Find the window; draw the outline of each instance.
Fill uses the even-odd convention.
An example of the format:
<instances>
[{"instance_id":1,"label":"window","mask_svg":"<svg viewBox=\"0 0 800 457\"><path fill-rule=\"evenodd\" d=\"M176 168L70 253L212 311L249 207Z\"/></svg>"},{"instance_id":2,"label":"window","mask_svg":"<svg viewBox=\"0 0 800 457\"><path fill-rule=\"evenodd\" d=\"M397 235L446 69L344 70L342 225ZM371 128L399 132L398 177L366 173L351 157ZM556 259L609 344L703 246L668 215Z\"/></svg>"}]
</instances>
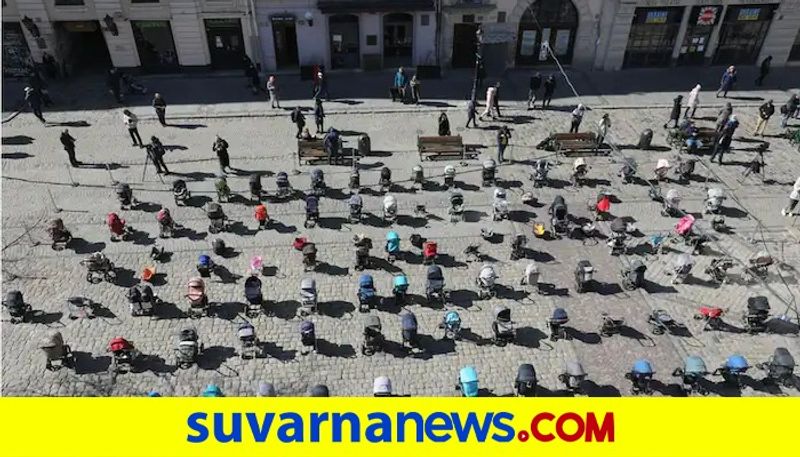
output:
<instances>
[{"instance_id":1,"label":"window","mask_svg":"<svg viewBox=\"0 0 800 457\"><path fill-rule=\"evenodd\" d=\"M497 23L505 23L506 21L506 12L502 11L501 11L497 13Z\"/></svg>"},{"instance_id":2,"label":"window","mask_svg":"<svg viewBox=\"0 0 800 457\"><path fill-rule=\"evenodd\" d=\"M683 14L683 7L675 7L671 8L636 8L626 50L624 67L669 66Z\"/></svg>"},{"instance_id":3,"label":"window","mask_svg":"<svg viewBox=\"0 0 800 457\"><path fill-rule=\"evenodd\" d=\"M366 38L366 45L369 46L376 46L377 44L377 35L367 35Z\"/></svg>"},{"instance_id":4,"label":"window","mask_svg":"<svg viewBox=\"0 0 800 457\"><path fill-rule=\"evenodd\" d=\"M421 25L424 26L429 26L430 24L430 15L426 14L422 14L424 15L421 15Z\"/></svg>"},{"instance_id":5,"label":"window","mask_svg":"<svg viewBox=\"0 0 800 457\"><path fill-rule=\"evenodd\" d=\"M475 21L475 16L470 14L471 15L463 15L462 18L462 22L465 23L474 23Z\"/></svg>"},{"instance_id":6,"label":"window","mask_svg":"<svg viewBox=\"0 0 800 457\"><path fill-rule=\"evenodd\" d=\"M800 60L800 31L798 31L798 33L796 37L793 45L790 52L789 58L788 60L792 61L796 61Z\"/></svg>"},{"instance_id":7,"label":"window","mask_svg":"<svg viewBox=\"0 0 800 457\"><path fill-rule=\"evenodd\" d=\"M82 0L55 0L55 6L80 6L84 5L84 1Z\"/></svg>"}]
</instances>

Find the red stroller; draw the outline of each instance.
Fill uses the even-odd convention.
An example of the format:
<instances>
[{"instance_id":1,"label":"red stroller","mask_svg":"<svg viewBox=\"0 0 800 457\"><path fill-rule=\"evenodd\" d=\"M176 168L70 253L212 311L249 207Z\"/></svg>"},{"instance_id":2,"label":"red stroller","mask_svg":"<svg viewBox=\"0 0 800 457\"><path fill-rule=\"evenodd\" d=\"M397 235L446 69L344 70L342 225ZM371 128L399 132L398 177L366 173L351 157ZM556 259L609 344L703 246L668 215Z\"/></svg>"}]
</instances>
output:
<instances>
[{"instance_id":1,"label":"red stroller","mask_svg":"<svg viewBox=\"0 0 800 457\"><path fill-rule=\"evenodd\" d=\"M611 195L604 193L600 193L598 196L597 202L595 206L595 220L608 220L610 215L611 201Z\"/></svg>"},{"instance_id":2,"label":"red stroller","mask_svg":"<svg viewBox=\"0 0 800 457\"><path fill-rule=\"evenodd\" d=\"M423 245L423 264L428 265L435 263L438 252L438 246L436 242L432 241L426 241Z\"/></svg>"},{"instance_id":3,"label":"red stroller","mask_svg":"<svg viewBox=\"0 0 800 457\"><path fill-rule=\"evenodd\" d=\"M112 353L113 356L111 369L115 373L131 372L133 362L137 355L137 352L134 347L133 343L121 337L116 337L109 342L108 350Z\"/></svg>"},{"instance_id":4,"label":"red stroller","mask_svg":"<svg viewBox=\"0 0 800 457\"><path fill-rule=\"evenodd\" d=\"M130 232L130 228L126 226L126 223L124 219L121 219L117 213L112 212L107 215L106 223L111 233L111 241L117 241L126 239Z\"/></svg>"},{"instance_id":5,"label":"red stroller","mask_svg":"<svg viewBox=\"0 0 800 457\"><path fill-rule=\"evenodd\" d=\"M157 214L156 218L159 224L159 237L164 238L172 237L174 230L174 221L171 216L170 211L166 208L162 208Z\"/></svg>"}]
</instances>

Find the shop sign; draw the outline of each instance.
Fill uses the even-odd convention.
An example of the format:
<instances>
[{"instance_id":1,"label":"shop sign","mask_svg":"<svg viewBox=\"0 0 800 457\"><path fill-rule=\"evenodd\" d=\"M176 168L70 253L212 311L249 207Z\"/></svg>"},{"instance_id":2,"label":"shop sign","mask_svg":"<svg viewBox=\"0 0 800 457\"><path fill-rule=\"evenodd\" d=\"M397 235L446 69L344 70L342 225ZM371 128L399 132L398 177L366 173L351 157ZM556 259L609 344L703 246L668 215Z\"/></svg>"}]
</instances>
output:
<instances>
[{"instance_id":1,"label":"shop sign","mask_svg":"<svg viewBox=\"0 0 800 457\"><path fill-rule=\"evenodd\" d=\"M667 22L669 12L665 10L658 10L654 11L648 11L645 21L646 24L666 24Z\"/></svg>"},{"instance_id":2,"label":"shop sign","mask_svg":"<svg viewBox=\"0 0 800 457\"><path fill-rule=\"evenodd\" d=\"M737 21L757 21L760 16L761 8L741 8L738 13Z\"/></svg>"},{"instance_id":3,"label":"shop sign","mask_svg":"<svg viewBox=\"0 0 800 457\"><path fill-rule=\"evenodd\" d=\"M715 25L717 21L721 7L715 6L704 6L699 9L696 24L699 25Z\"/></svg>"}]
</instances>

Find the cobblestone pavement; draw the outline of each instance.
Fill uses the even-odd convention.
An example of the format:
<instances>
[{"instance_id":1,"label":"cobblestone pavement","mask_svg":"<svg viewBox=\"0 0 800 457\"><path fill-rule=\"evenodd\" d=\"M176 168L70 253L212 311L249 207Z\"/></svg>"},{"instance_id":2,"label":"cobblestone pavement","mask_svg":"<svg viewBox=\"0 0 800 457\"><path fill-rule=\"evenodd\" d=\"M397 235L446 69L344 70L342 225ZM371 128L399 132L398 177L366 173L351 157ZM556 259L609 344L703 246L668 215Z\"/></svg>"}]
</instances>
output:
<instances>
[{"instance_id":1,"label":"cobblestone pavement","mask_svg":"<svg viewBox=\"0 0 800 457\"><path fill-rule=\"evenodd\" d=\"M510 103L501 122L482 123L481 129L463 129L462 110L450 110L451 125L486 158L495 156L495 128L506 123L514 132L506 163L499 170L501 185L509 190L512 221L491 222L491 188L480 187L480 161L422 163L431 185L425 190L411 193L407 178L417 161L416 135L435 132L436 113L331 114L325 122L345 132L346 147L353 146L358 132L370 134L374 153L359 162L366 210L372 216L361 226L347 222L347 166L320 165L331 191L321 202L321 222L317 228L303 229L303 202L267 203L275 227L257 232L247 186L248 172L286 170L295 189L308 189L310 166L299 166L294 155L294 127L287 117L195 119L164 128L149 120L139 125L142 136L158 135L169 150L166 159L169 169L187 181L197 205L214 197L214 175L220 171L210 147L216 133L229 140L232 165L239 171L228 179L238 197L222 207L235 224L231 232L218 235L235 251L225 258L213 256L225 269L207 283L214 314L194 321L184 317L186 282L193 275L198 254L210 252L206 217L199 207L174 205L168 177L162 182L149 166L143 179L144 151L130 146L118 111L62 114L53 118L87 121L90 127L69 127L77 142L77 158L89 165L70 170L58 139L62 126L43 126L29 115L21 115L3 130L3 286L22 290L33 309L45 312L31 324L2 324L2 394L7 395L141 395L153 388L165 395L196 395L207 383L217 383L227 395L252 395L259 381L273 382L281 395L301 395L318 382L329 386L333 395L370 395L373 377L389 375L399 395L453 396L458 369L474 364L487 395L510 395L517 366L527 362L536 366L543 394L561 389L557 377L567 361L580 360L590 375L592 395L629 395L629 384L623 376L636 358L647 357L655 365L657 394L673 395L678 390L672 372L687 355L701 355L713 371L729 354L742 353L753 365L767 360L775 347L784 346L800 358L795 319L767 334L703 331L693 316L701 304L727 308L727 321L737 327L748 296L768 295L774 315L784 314L798 289L795 267L800 255L792 219L779 214L798 172L797 152L785 139L772 138L765 184L755 177L742 178L743 164L752 158L755 108L736 110L742 124L727 165L708 164L707 155L698 165L690 185L664 184L683 193L683 208L699 217L701 227L709 227L702 211L706 185L720 186L728 192L725 211L730 233L717 233L708 253L695 259L694 277L687 284L671 285L670 266L684 245L676 244L661 256L645 255L645 236L632 238L632 255L611 258L603 240L538 240L531 235L532 222L547 220L547 207L556 195L564 195L575 219L590 217L587 207L601 188L610 189L618 199L611 212L632 218L643 235L669 231L677 220L663 217L644 184L622 185L617 175L622 155L586 158L591 167L589 185L575 190L568 183L572 160L548 156L559 165L551 172L552 186L534 190L529 179L531 161L549 154L534 147L548 132L568 130L569 114L561 111L526 111ZM404 308L417 314L424 352L408 357L400 348L400 309L390 299L371 312L381 318L388 349L369 358L361 354L363 315L356 310L353 234L364 233L376 240L373 256L382 256L382 241L389 230L399 231L406 257L392 266L378 260L373 271L380 295L389 296L392 273L400 270L409 276L413 298ZM184 227L175 238L157 241L174 255L161 265L154 289L165 302L157 318L130 317L125 290L137 282L158 232L155 214L162 205L170 209L177 223ZM408 240L413 232L438 241L452 308L460 313L467 329L461 341L442 341L439 323L446 310L424 301L425 268ZM668 109L622 109L612 112L614 142L640 165L640 176L649 178L658 158L673 159L677 153L666 148L644 151L632 148L642 128L655 127L655 145L665 145L662 125ZM253 319L266 356L242 361L235 329L243 319L243 284L252 256L262 255L271 274L262 278L271 315ZM726 252L743 261L763 248L780 260L765 282L746 282L737 264L729 284L714 286L703 272L713 255ZM313 316L320 342L317 354L302 355L296 313L301 279L309 275L318 280L321 315ZM120 213L140 234L131 242L110 242L104 222L107 212L119 210L111 181L130 182L141 208ZM474 289L480 263L466 263L462 251L469 243L480 243L481 252L496 260L502 286L499 298L478 301ZM516 233L529 235L529 257L540 264L543 282L552 284L555 293L544 296L528 295L518 283L529 259L511 261L509 241ZM110 376L107 343L116 335L130 339L148 359L139 372ZM38 341L51 330L60 331L77 356L77 370L46 371ZM451 225L447 216L447 193L438 189L444 165L455 164L467 207L464 221ZM173 350L180 329L195 326L206 349L197 368L176 369ZM102 251L119 267L117 284L88 284L80 260L95 251ZM375 191L380 167L392 168L400 216L391 228L380 222L382 196ZM495 305L510 306L517 329L516 343L505 347L490 345L492 310ZM688 326L686 336L651 335L645 316L660 307ZM50 218L60 216L77 239L68 251L51 251L44 228ZM646 261L648 285L643 290L622 291L619 270L635 257ZM105 308L96 319L69 320L65 312L66 297L88 296ZM292 239L302 233L318 245L321 264L314 273L304 273L300 254L291 248ZM579 259L591 260L601 287L585 294L576 294L572 272ZM547 340L546 320L556 306L567 309L572 339L554 342ZM603 339L597 333L602 311L624 318L633 331ZM762 373L754 367L741 395L797 395L797 390L778 391L760 384ZM504 240L494 245L480 239L481 227L492 227ZM530 206L520 203L521 192L533 190L539 203ZM595 126L603 111L588 112L583 127ZM429 217L413 216L417 204L425 204ZM719 385L714 394L739 394ZM274 189L274 178L264 178L265 188ZM697 116L714 116L716 110L704 109ZM768 133L777 133L774 119Z\"/></svg>"}]
</instances>

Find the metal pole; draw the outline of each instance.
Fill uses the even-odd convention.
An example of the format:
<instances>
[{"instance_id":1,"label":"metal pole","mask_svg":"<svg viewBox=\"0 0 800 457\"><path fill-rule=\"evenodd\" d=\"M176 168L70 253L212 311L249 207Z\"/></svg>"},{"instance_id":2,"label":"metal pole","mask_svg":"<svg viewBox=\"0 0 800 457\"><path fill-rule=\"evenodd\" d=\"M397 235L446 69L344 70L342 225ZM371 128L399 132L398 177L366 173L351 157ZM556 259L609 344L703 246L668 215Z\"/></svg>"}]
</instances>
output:
<instances>
[{"instance_id":1,"label":"metal pole","mask_svg":"<svg viewBox=\"0 0 800 457\"><path fill-rule=\"evenodd\" d=\"M477 98L478 82L479 70L482 59L481 53L483 34L480 25L476 31L476 49L475 54L476 58L475 65L472 90L471 97L471 102L476 102Z\"/></svg>"},{"instance_id":2,"label":"metal pole","mask_svg":"<svg viewBox=\"0 0 800 457\"><path fill-rule=\"evenodd\" d=\"M47 191L50 198L52 204L56 213L60 213L62 211L57 205L53 195L49 188L47 188Z\"/></svg>"},{"instance_id":3,"label":"metal pole","mask_svg":"<svg viewBox=\"0 0 800 457\"><path fill-rule=\"evenodd\" d=\"M111 171L110 166L107 162L105 165L105 166L109 176L111 185L115 185L116 183L116 182Z\"/></svg>"},{"instance_id":4,"label":"metal pole","mask_svg":"<svg viewBox=\"0 0 800 457\"><path fill-rule=\"evenodd\" d=\"M146 173L147 166L149 161L149 154L147 154L146 157L145 163L144 163L142 176L141 181L144 182Z\"/></svg>"},{"instance_id":5,"label":"metal pole","mask_svg":"<svg viewBox=\"0 0 800 457\"><path fill-rule=\"evenodd\" d=\"M78 187L79 185L73 178L71 171L71 166L67 166L66 168L67 168L69 179L70 177L71 185L74 187Z\"/></svg>"}]
</instances>

